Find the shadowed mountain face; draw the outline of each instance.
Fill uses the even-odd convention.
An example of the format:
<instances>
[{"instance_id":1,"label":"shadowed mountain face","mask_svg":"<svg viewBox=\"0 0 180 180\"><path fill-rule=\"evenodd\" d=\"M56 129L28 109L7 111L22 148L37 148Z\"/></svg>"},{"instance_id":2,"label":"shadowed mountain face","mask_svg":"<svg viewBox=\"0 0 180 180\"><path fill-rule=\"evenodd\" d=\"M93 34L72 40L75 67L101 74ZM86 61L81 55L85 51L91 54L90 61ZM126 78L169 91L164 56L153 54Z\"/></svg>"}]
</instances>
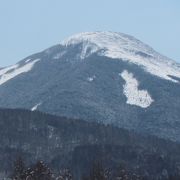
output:
<instances>
[{"instance_id":1,"label":"shadowed mountain face","mask_svg":"<svg viewBox=\"0 0 180 180\"><path fill-rule=\"evenodd\" d=\"M10 110L0 110L0 135L1 139L0 144L0 161L4 163L0 163L0 173L6 172L7 173L12 172L13 161L20 156L29 164L38 160L45 160L56 172L63 167L70 167L73 173L74 178L77 179L88 173L92 164L97 161L102 162L105 167L114 169L120 166L124 166L128 170L148 176L148 179L152 180L163 175L165 171L167 176L168 176L180 173L178 169L180 161L180 153L179 151L180 145L169 141L159 139L152 136L142 135L122 129L95 123L91 123L81 120L76 120L44 114L39 112L33 112L25 110Z\"/></svg>"},{"instance_id":2,"label":"shadowed mountain face","mask_svg":"<svg viewBox=\"0 0 180 180\"><path fill-rule=\"evenodd\" d=\"M89 122L96 121L106 124L112 124L118 127L129 129L133 129L138 132L147 133L176 141L180 141L180 65L161 55L148 46L134 38L125 34L106 32L96 32L94 33L84 33L71 37L59 45L55 46L44 51L26 58L15 65L1 69L0 72L0 107L9 108L23 108L31 110L38 110L56 115L65 116L69 118L84 119Z\"/></svg>"}]
</instances>

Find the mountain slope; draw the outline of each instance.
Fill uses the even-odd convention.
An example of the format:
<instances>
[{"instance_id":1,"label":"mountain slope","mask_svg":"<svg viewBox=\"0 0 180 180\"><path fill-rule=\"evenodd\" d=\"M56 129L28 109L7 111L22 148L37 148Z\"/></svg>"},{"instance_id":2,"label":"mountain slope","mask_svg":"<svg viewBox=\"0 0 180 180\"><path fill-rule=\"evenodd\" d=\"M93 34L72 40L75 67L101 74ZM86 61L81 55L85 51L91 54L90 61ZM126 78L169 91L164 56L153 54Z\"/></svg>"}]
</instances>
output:
<instances>
[{"instance_id":1,"label":"mountain slope","mask_svg":"<svg viewBox=\"0 0 180 180\"><path fill-rule=\"evenodd\" d=\"M179 142L180 135L180 65L177 63L161 55L148 46L131 36L119 33L105 32L95 32L93 33L84 33L73 36L62 42L60 45L54 46L41 52L28 57L13 66L7 67L0 70L0 107L9 108L24 108L32 110L37 110L76 119L78 118L90 121L98 121L107 124L112 124L116 126L156 135L160 137L167 138Z\"/></svg>"}]
</instances>

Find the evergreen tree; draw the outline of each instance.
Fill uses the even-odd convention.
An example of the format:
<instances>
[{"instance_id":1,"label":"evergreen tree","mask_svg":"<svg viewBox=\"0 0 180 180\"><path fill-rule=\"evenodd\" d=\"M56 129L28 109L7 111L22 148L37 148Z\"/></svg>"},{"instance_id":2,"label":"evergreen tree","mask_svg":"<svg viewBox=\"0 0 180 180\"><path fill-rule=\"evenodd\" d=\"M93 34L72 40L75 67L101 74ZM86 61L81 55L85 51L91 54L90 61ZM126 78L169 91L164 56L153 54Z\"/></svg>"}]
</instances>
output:
<instances>
[{"instance_id":1,"label":"evergreen tree","mask_svg":"<svg viewBox=\"0 0 180 180\"><path fill-rule=\"evenodd\" d=\"M109 171L105 170L103 167L102 163L98 162L99 163L95 163L92 168L90 174L90 180L109 180Z\"/></svg>"},{"instance_id":2,"label":"evergreen tree","mask_svg":"<svg viewBox=\"0 0 180 180\"><path fill-rule=\"evenodd\" d=\"M21 157L20 157L15 161L14 166L14 171L12 177L13 180L24 180L25 178L25 165Z\"/></svg>"},{"instance_id":3,"label":"evergreen tree","mask_svg":"<svg viewBox=\"0 0 180 180\"><path fill-rule=\"evenodd\" d=\"M30 178L31 176L32 180L53 180L53 175L50 169L47 167L43 161L38 161L32 169L30 173Z\"/></svg>"}]
</instances>

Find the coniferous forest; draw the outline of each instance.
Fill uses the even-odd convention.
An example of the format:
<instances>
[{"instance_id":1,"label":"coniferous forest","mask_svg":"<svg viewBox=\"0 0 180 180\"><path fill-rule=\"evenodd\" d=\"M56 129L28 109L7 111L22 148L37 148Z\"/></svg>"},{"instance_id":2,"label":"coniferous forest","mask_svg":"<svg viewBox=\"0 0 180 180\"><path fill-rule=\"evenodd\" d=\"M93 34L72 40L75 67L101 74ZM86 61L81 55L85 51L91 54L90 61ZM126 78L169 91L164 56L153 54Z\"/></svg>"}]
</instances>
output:
<instances>
[{"instance_id":1,"label":"coniferous forest","mask_svg":"<svg viewBox=\"0 0 180 180\"><path fill-rule=\"evenodd\" d=\"M86 179L95 179L99 180L104 179L142 179L153 180L178 179L180 172L179 163L180 165L180 151L179 153L180 144L152 136L139 134L108 125L104 125L96 123L91 123L80 120L68 119L64 117L59 117L39 112L33 112L25 110L11 110L5 109L0 111L0 121L1 129L0 134L1 138L0 151L0 160L3 162L0 166L1 177L8 177L12 179L23 179L31 178L32 180L66 178L77 180Z\"/></svg>"}]
</instances>

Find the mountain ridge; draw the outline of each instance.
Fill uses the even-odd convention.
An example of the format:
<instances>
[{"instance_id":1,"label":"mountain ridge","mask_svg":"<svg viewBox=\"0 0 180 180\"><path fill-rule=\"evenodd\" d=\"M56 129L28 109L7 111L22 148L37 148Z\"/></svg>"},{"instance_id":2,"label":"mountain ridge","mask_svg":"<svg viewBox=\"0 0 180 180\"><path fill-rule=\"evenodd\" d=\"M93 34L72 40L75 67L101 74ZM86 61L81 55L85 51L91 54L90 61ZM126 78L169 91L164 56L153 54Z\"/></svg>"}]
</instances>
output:
<instances>
[{"instance_id":1,"label":"mountain ridge","mask_svg":"<svg viewBox=\"0 0 180 180\"><path fill-rule=\"evenodd\" d=\"M132 36L125 34L116 32L104 31L97 31L93 32L86 32L73 35L63 41L57 45L44 50L40 54L44 52L48 54L54 47L65 46L70 46L78 44L83 44L81 51L80 59L83 59L94 53L98 53L98 55L105 56L115 59L121 59L119 60L129 61L129 63L133 63L141 66L150 73L165 79L170 80L174 82L178 82L179 80L171 78L174 76L180 79L180 64L173 60L162 55L146 44L137 39ZM4 68L0 68L1 72L0 71L0 76L4 73L3 69L16 69L19 63L25 62L27 63L33 60L28 57L18 63L13 66L9 66ZM54 57L54 59L59 58L67 52L61 52ZM166 68L164 73L160 74L156 71L163 71L163 68ZM147 62L140 61L142 56ZM147 67L151 65L153 67ZM167 66L171 66L168 69Z\"/></svg>"}]
</instances>

